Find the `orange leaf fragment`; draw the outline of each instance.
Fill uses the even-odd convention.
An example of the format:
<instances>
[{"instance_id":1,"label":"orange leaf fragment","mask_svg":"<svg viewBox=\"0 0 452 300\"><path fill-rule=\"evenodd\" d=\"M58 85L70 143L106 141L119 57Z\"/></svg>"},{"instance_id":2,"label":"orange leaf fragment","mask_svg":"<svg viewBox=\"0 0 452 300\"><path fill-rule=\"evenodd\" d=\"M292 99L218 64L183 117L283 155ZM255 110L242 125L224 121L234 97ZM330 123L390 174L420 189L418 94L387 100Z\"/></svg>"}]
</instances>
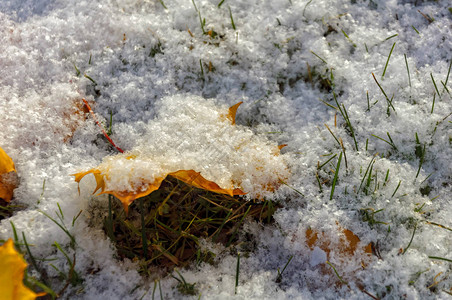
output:
<instances>
[{"instance_id":1,"label":"orange leaf fragment","mask_svg":"<svg viewBox=\"0 0 452 300\"><path fill-rule=\"evenodd\" d=\"M15 250L12 239L8 239L0 248L0 291L1 299L8 300L32 300L44 295L46 293L41 293L37 294L25 286L23 282L24 273L27 265L22 256L22 255Z\"/></svg>"},{"instance_id":2,"label":"orange leaf fragment","mask_svg":"<svg viewBox=\"0 0 452 300\"><path fill-rule=\"evenodd\" d=\"M233 126L235 123L236 114L238 107L244 102L242 101L230 107L228 113L227 117L231 122Z\"/></svg>"},{"instance_id":3,"label":"orange leaf fragment","mask_svg":"<svg viewBox=\"0 0 452 300\"><path fill-rule=\"evenodd\" d=\"M237 188L233 189L224 189L219 186L215 182L205 179L200 173L193 170L181 170L174 172L167 174L186 183L199 188L209 191L221 194L226 194L230 196L239 195L245 195L246 193L241 190Z\"/></svg>"},{"instance_id":4,"label":"orange leaf fragment","mask_svg":"<svg viewBox=\"0 0 452 300\"><path fill-rule=\"evenodd\" d=\"M109 176L106 174L102 174L100 170L93 169L88 171L74 174L76 182L80 183L81 179L91 172L95 177L97 185L93 194L97 192L100 188L101 192L98 194L111 194L120 200L123 204L124 210L128 212L128 207L134 200L148 195L159 188L164 179L169 175L188 184L198 188L217 193L230 195L230 196L247 194L238 188L232 189L224 189L214 182L206 179L198 172L191 170L180 170L168 173L163 177L157 178L152 182L145 182L143 181L141 186L137 187L132 191L121 191L107 190L105 186L105 176Z\"/></svg>"},{"instance_id":5,"label":"orange leaf fragment","mask_svg":"<svg viewBox=\"0 0 452 300\"><path fill-rule=\"evenodd\" d=\"M2 148L0 148L0 198L6 201L6 202L10 202L12 198L13 194L13 190L17 187L17 176L13 160L10 158Z\"/></svg>"},{"instance_id":6,"label":"orange leaf fragment","mask_svg":"<svg viewBox=\"0 0 452 300\"><path fill-rule=\"evenodd\" d=\"M17 171L15 169L14 163L12 160L1 147L0 149L0 174L8 173L13 171Z\"/></svg>"}]
</instances>

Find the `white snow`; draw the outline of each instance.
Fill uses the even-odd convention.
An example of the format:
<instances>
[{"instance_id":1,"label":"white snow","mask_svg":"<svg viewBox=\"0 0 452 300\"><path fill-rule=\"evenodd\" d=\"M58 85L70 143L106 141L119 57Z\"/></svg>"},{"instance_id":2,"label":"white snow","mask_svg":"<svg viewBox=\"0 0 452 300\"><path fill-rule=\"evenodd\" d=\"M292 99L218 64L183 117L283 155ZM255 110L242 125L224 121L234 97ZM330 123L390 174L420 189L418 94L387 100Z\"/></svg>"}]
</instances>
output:
<instances>
[{"instance_id":1,"label":"white snow","mask_svg":"<svg viewBox=\"0 0 452 300\"><path fill-rule=\"evenodd\" d=\"M62 297L69 299L141 299L152 299L154 283L139 276L137 262L117 260L114 247L101 229L106 207L106 196L93 197L94 179L83 178L80 195L71 174L98 166L104 158L117 153L102 137L91 117L75 113L82 98L92 101L97 118L106 126L113 117L113 139L122 149L161 156L162 161L192 169L197 165L204 149L221 146L231 160L224 164L206 163L202 165L221 186L229 183L233 172L241 172L241 180L252 177L256 166L253 159L238 156L225 145L240 138L254 144L252 156L263 160L264 168L258 178L284 161L290 173L285 186L268 195L282 204L271 227L246 221L241 240L252 235L256 247L250 255L241 257L239 285L235 294L237 256L213 244L204 245L217 254L215 267L207 264L180 270L187 282L196 284L202 299L370 299L361 289L382 299L449 299L452 287L451 264L452 232L433 224L452 228L452 109L450 65L452 57L452 14L450 1L396 0L284 0L262 1L227 0L218 8L219 0L195 0L199 14L190 0L163 0L166 8L158 0L88 1L50 0L1 0L0 8L0 145L14 161L20 180L13 202L27 208L0 222L0 239L5 240L13 236L11 221L20 233L24 232L36 258L56 258L53 265L67 269L66 258L51 245L56 240L73 256L68 236L39 210L54 216L60 204L67 227L76 239L76 270L84 280L83 286L70 286ZM322 273L319 250L312 252L306 243L305 229L313 228L338 239L337 223L357 234L363 247L371 242L377 243L381 259L374 256L362 269L359 255L346 263L335 260L333 248L329 259L341 275L351 274L348 285L336 286L334 275ZM222 131L215 126L219 112L240 101L244 102L237 112L237 132ZM177 281L169 276L160 281L163 299L187 298L176 290ZM333 84L338 103L346 110L355 134L356 142L339 111L325 104L337 106L326 80ZM265 156L259 147L287 144L279 156ZM331 189L339 155L343 150L324 124L345 147L333 196ZM51 277L59 274L44 260L40 265ZM205 20L204 31L214 30L217 35L213 38L202 33L200 18ZM246 188L258 194L259 187L251 180ZM292 257L279 282L276 275ZM194 110L196 118L185 115L187 106ZM426 150L419 174L420 157L424 144ZM388 102L373 77L372 72L388 97ZM81 210L82 214L72 226L72 220ZM160 300L160 291L157 287L154 297ZM247 169L242 164L253 162Z\"/></svg>"},{"instance_id":2,"label":"white snow","mask_svg":"<svg viewBox=\"0 0 452 300\"><path fill-rule=\"evenodd\" d=\"M320 263L324 263L327 261L327 257L326 252L322 250L319 247L315 246L311 253L310 263L311 267L314 267L320 264Z\"/></svg>"},{"instance_id":3,"label":"white snow","mask_svg":"<svg viewBox=\"0 0 452 300\"><path fill-rule=\"evenodd\" d=\"M106 157L100 165L94 168L105 174L105 190L129 192L147 190L147 186L154 183L157 178L165 178L167 174L181 170L194 170L206 179L217 183L221 188L232 190L238 188L245 192L248 199L270 197L274 196L271 190L280 185L279 181L288 179L289 174L285 161L285 155L281 155L276 142L271 143L265 136L257 136L248 128L240 125L232 124L233 117L228 115L228 107L217 108L212 101L190 95L180 95L176 97L166 97L161 100L157 116L146 125L145 134L137 140L136 146L122 154Z\"/></svg>"}]
</instances>

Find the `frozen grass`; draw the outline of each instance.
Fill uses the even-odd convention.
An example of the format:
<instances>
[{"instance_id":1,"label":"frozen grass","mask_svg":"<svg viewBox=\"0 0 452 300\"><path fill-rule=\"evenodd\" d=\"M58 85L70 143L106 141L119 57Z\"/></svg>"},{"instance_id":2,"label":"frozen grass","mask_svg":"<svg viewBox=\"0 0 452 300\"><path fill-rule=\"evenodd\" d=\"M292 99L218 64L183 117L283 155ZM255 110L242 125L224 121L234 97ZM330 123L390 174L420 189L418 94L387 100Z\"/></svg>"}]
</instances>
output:
<instances>
[{"instance_id":1,"label":"frozen grass","mask_svg":"<svg viewBox=\"0 0 452 300\"><path fill-rule=\"evenodd\" d=\"M168 299L172 298L215 299L372 299L449 299L452 292L451 252L452 136L452 104L451 91L452 42L450 36L452 13L449 1L399 0L395 1L325 0L231 1L89 1L5 0L0 3L1 40L0 53L0 146L13 158L21 181L9 206L0 202L0 239L14 238L30 264L28 283L36 289L50 287L64 299ZM110 211L108 196L93 197L94 180L83 180L79 191L70 174L99 165L104 157L117 153L87 113L83 112L82 98L89 100L98 120L120 149L129 150L146 143L152 147L175 144L175 137L186 143L183 149L200 149L175 133L181 128L198 133L173 119L174 132L159 121L163 113L169 116L204 97L217 107L227 107L244 100L237 116L237 124L275 145L288 144L282 151L292 175L267 198L279 205L270 224L239 214L230 247L198 236L199 253L210 253L207 262L196 261L156 280L157 271L143 276L143 260L129 259L118 251L126 247L111 240L119 226L112 228L113 216L119 217L120 211ZM358 235L361 247L372 243L374 255L361 267L362 256L344 260L337 247L330 251L328 262L316 264L326 254L318 247L311 249L307 244L306 231L309 227L328 234L334 246L340 240L337 223ZM209 169L213 157L206 153L190 160ZM143 251L143 236L139 229L134 238L142 236L137 251ZM217 145L217 135L202 142ZM184 162L186 151L173 155ZM141 214L130 230L139 228ZM251 168L241 175L252 178Z\"/></svg>"}]
</instances>

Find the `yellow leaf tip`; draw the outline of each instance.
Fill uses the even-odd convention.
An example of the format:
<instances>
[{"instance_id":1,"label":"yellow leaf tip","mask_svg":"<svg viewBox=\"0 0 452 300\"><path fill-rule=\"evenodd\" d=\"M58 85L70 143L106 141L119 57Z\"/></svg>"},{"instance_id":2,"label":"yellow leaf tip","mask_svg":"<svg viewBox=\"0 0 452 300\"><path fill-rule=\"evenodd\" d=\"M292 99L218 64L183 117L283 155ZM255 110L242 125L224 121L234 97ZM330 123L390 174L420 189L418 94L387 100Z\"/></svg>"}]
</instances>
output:
<instances>
[{"instance_id":1,"label":"yellow leaf tip","mask_svg":"<svg viewBox=\"0 0 452 300\"><path fill-rule=\"evenodd\" d=\"M227 116L230 121L231 121L232 125L236 124L235 123L236 114L238 107L244 102L242 101L234 105L229 108L229 111Z\"/></svg>"}]
</instances>

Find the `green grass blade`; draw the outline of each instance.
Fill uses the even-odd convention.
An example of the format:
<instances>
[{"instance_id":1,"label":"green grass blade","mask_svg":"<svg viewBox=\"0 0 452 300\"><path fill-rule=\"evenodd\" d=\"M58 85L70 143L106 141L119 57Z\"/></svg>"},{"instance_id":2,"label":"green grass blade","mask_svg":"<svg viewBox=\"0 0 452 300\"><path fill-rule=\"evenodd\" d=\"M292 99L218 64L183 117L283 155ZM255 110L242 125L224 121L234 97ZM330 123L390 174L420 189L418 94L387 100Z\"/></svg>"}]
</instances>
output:
<instances>
[{"instance_id":1,"label":"green grass blade","mask_svg":"<svg viewBox=\"0 0 452 300\"><path fill-rule=\"evenodd\" d=\"M334 199L333 198L334 192L338 177L339 169L340 169L340 165L342 158L342 151L339 156L338 161L336 168L335 174L333 180L330 196L330 200Z\"/></svg>"},{"instance_id":2,"label":"green grass blade","mask_svg":"<svg viewBox=\"0 0 452 300\"><path fill-rule=\"evenodd\" d=\"M317 169L320 169L333 159L333 158L337 156L337 154L335 154L325 162L323 164L319 165Z\"/></svg>"},{"instance_id":3,"label":"green grass blade","mask_svg":"<svg viewBox=\"0 0 452 300\"><path fill-rule=\"evenodd\" d=\"M89 76L86 74L84 74L84 77L88 79L95 85L97 85L97 82Z\"/></svg>"},{"instance_id":4,"label":"green grass blade","mask_svg":"<svg viewBox=\"0 0 452 300\"><path fill-rule=\"evenodd\" d=\"M61 224L49 215L46 213L40 210L37 211L41 213L44 215L52 221L59 227L67 234L71 241L71 248L75 249L74 248L76 243L74 236L67 230L65 226Z\"/></svg>"},{"instance_id":5,"label":"green grass blade","mask_svg":"<svg viewBox=\"0 0 452 300\"><path fill-rule=\"evenodd\" d=\"M387 67L389 63L389 61L393 51L396 44L395 42L394 42L389 54L386 62L382 76L382 78L384 78L387 68Z\"/></svg>"},{"instance_id":6,"label":"green grass blade","mask_svg":"<svg viewBox=\"0 0 452 300\"><path fill-rule=\"evenodd\" d=\"M306 9L308 6L309 5L310 5L313 0L309 0L305 6L302 13L303 17L305 17L305 13Z\"/></svg>"},{"instance_id":7,"label":"green grass blade","mask_svg":"<svg viewBox=\"0 0 452 300\"><path fill-rule=\"evenodd\" d=\"M394 34L394 35L388 37L383 41L386 41L393 38L398 36L398 34Z\"/></svg>"},{"instance_id":8,"label":"green grass blade","mask_svg":"<svg viewBox=\"0 0 452 300\"><path fill-rule=\"evenodd\" d=\"M448 71L444 85L447 85L448 81L452 66L452 58L449 65Z\"/></svg>"},{"instance_id":9,"label":"green grass blade","mask_svg":"<svg viewBox=\"0 0 452 300\"><path fill-rule=\"evenodd\" d=\"M165 8L163 9L167 9L166 5L164 4L163 0L159 0L160 4Z\"/></svg>"},{"instance_id":10,"label":"green grass blade","mask_svg":"<svg viewBox=\"0 0 452 300\"><path fill-rule=\"evenodd\" d=\"M415 178L417 179L421 169L424 162L425 154L426 150L426 146L424 143L424 145L420 159L419 166L417 171L416 176Z\"/></svg>"},{"instance_id":11,"label":"green grass blade","mask_svg":"<svg viewBox=\"0 0 452 300\"><path fill-rule=\"evenodd\" d=\"M402 254L404 255L411 245L412 242L414 238L415 233L417 228L417 224L415 224L412 236L409 243L405 249L404 250Z\"/></svg>"},{"instance_id":12,"label":"green grass blade","mask_svg":"<svg viewBox=\"0 0 452 300\"><path fill-rule=\"evenodd\" d=\"M361 181L360 185L357 192L358 193L360 192L362 185L363 184L366 177L369 171L369 170L373 164L376 157L374 156L368 165L365 173L362 180Z\"/></svg>"},{"instance_id":13,"label":"green grass blade","mask_svg":"<svg viewBox=\"0 0 452 300\"><path fill-rule=\"evenodd\" d=\"M341 276L338 273L335 267L328 261L326 261L327 264L331 267L332 267L333 270L338 279L342 282L341 283L345 284L349 284L344 280L343 280Z\"/></svg>"},{"instance_id":14,"label":"green grass blade","mask_svg":"<svg viewBox=\"0 0 452 300\"><path fill-rule=\"evenodd\" d=\"M391 197L392 199L398 190L401 184L402 180L400 180L396 188Z\"/></svg>"},{"instance_id":15,"label":"green grass blade","mask_svg":"<svg viewBox=\"0 0 452 300\"><path fill-rule=\"evenodd\" d=\"M10 223L12 228L14 240L15 244L18 244L19 243L18 234L17 236L17 231L13 222L11 220ZM19 252L21 252L21 250L19 246L18 249L19 247Z\"/></svg>"},{"instance_id":16,"label":"green grass blade","mask_svg":"<svg viewBox=\"0 0 452 300\"><path fill-rule=\"evenodd\" d=\"M449 90L446 85L443 81L440 81L443 86L444 90L443 88L443 93L445 89L446 93L447 92L450 97L452 97L452 96Z\"/></svg>"},{"instance_id":17,"label":"green grass blade","mask_svg":"<svg viewBox=\"0 0 452 300\"><path fill-rule=\"evenodd\" d=\"M432 103L431 114L433 114L435 103L436 97L436 93L434 93L433 99Z\"/></svg>"},{"instance_id":18,"label":"green grass blade","mask_svg":"<svg viewBox=\"0 0 452 300\"><path fill-rule=\"evenodd\" d=\"M377 80L373 72L372 75L376 83L385 97L386 100L388 104L388 114L389 112L389 107L391 107L395 112L395 109L392 103L392 100L390 100L383 88Z\"/></svg>"},{"instance_id":19,"label":"green grass blade","mask_svg":"<svg viewBox=\"0 0 452 300\"><path fill-rule=\"evenodd\" d=\"M409 85L411 88L411 80L409 68L407 60L407 57L405 53L404 56L404 57L406 65L407 72L408 76Z\"/></svg>"},{"instance_id":20,"label":"green grass blade","mask_svg":"<svg viewBox=\"0 0 452 300\"><path fill-rule=\"evenodd\" d=\"M230 16L231 24L233 29L236 30L236 28L232 14L232 12L230 6L228 6Z\"/></svg>"},{"instance_id":21,"label":"green grass blade","mask_svg":"<svg viewBox=\"0 0 452 300\"><path fill-rule=\"evenodd\" d=\"M431 259L440 260L446 261L452 263L452 259L450 259L434 256L427 256Z\"/></svg>"},{"instance_id":22,"label":"green grass blade","mask_svg":"<svg viewBox=\"0 0 452 300\"><path fill-rule=\"evenodd\" d=\"M310 52L318 58L323 62L326 64L327 64L326 60L321 57L311 50Z\"/></svg>"},{"instance_id":23,"label":"green grass blade","mask_svg":"<svg viewBox=\"0 0 452 300\"><path fill-rule=\"evenodd\" d=\"M437 87L436 83L432 74L431 72L430 75L434 86L435 88L436 93L437 93L441 100L441 96Z\"/></svg>"},{"instance_id":24,"label":"green grass blade","mask_svg":"<svg viewBox=\"0 0 452 300\"><path fill-rule=\"evenodd\" d=\"M40 270L34 257L32 254L25 236L24 232L22 232L22 235L23 239L27 252L27 253L30 258L31 263L35 270L39 273L41 273L41 270Z\"/></svg>"}]
</instances>

